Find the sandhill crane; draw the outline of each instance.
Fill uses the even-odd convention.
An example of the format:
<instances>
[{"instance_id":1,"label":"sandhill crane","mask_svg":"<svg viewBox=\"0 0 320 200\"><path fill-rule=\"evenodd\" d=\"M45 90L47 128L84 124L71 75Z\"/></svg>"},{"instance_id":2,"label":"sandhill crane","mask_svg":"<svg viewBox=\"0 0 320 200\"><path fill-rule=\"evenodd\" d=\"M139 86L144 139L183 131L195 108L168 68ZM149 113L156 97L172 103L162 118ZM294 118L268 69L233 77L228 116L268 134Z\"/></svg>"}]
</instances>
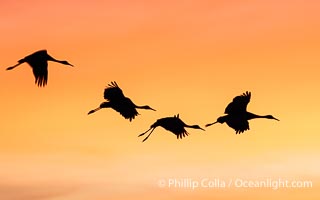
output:
<instances>
[{"instance_id":1,"label":"sandhill crane","mask_svg":"<svg viewBox=\"0 0 320 200\"><path fill-rule=\"evenodd\" d=\"M23 63L28 63L31 67L33 69L33 73L35 78L35 85L36 83L39 87L43 87L47 84L48 76L48 65L47 61L51 61L60 63L65 65L74 66L72 65L66 61L57 60L49 55L46 50L41 50L29 55L22 59L20 59L16 65L9 67L5 70L11 70Z\"/></svg>"},{"instance_id":2,"label":"sandhill crane","mask_svg":"<svg viewBox=\"0 0 320 200\"><path fill-rule=\"evenodd\" d=\"M138 137L142 136L151 130L151 131L148 135L142 142L143 142L148 139L148 138L154 130L156 127L160 126L176 135L178 139L189 135L189 134L185 129L185 127L190 128L205 130L198 125L188 125L183 122L179 117L179 114L178 114L173 117L168 117L159 119L153 124L150 127L147 131L139 135Z\"/></svg>"},{"instance_id":3,"label":"sandhill crane","mask_svg":"<svg viewBox=\"0 0 320 200\"><path fill-rule=\"evenodd\" d=\"M119 87L116 82L112 82L105 88L104 93L104 99L109 100L106 102L101 103L99 107L93 110L89 111L88 115L93 113L101 109L102 108L111 108L120 113L125 119L129 119L130 121L136 117L139 113L137 112L136 108L141 109L147 109L155 111L154 109L146 105L144 106L138 106L133 103L129 98L125 97L122 91Z\"/></svg>"},{"instance_id":4,"label":"sandhill crane","mask_svg":"<svg viewBox=\"0 0 320 200\"><path fill-rule=\"evenodd\" d=\"M259 118L273 119L278 121L280 121L271 115L266 115L262 116L247 112L247 105L250 101L251 95L251 93L247 91L247 92L239 96L236 96L230 104L226 107L225 112L227 115L219 117L216 122L208 124L205 126L207 127L219 122L221 124L225 122L227 123L227 125L235 130L237 135L238 134L245 132L243 131L249 130L249 125L248 120Z\"/></svg>"}]
</instances>

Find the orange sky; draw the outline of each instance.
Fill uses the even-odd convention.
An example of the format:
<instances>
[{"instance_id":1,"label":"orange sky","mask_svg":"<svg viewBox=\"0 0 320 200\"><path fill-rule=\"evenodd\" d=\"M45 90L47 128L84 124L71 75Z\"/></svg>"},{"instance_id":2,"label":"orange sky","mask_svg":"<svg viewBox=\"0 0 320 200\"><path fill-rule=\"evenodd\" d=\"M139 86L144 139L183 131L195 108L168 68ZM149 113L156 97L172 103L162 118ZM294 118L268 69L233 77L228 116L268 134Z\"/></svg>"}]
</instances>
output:
<instances>
[{"instance_id":1,"label":"orange sky","mask_svg":"<svg viewBox=\"0 0 320 200\"><path fill-rule=\"evenodd\" d=\"M253 1L128 1L47 1L31 0L27 2L6 1L0 2L1 61L0 82L2 122L0 130L0 199L90 200L115 199L227 199L319 199L320 168L319 153L319 101L320 3L316 1L291 1L287 0ZM223 114L224 109L233 98L247 90L253 92L248 110L258 114L272 114L281 121L256 120L250 121L250 130L238 136L226 124L210 126L206 131L190 130L191 135L181 140L176 140L174 135L159 127L144 144L137 136L148 129L156 119L177 114L187 123L205 125ZM174 188L158 188L158 180L173 178L189 178L199 180L205 177L215 177L223 180L273 178L312 180L314 188L273 190L269 188L247 189L243 188L209 189L203 188L195 190ZM127 96L137 104L149 104L157 112L141 110L139 116L131 123L109 108L87 116L87 112L96 107L103 101L103 89L110 81L116 81ZM4 70L32 52L45 48L56 59L67 60L76 67L72 68L49 62L49 78L47 88L38 88L35 84L31 69L26 63L11 71Z\"/></svg>"}]
</instances>

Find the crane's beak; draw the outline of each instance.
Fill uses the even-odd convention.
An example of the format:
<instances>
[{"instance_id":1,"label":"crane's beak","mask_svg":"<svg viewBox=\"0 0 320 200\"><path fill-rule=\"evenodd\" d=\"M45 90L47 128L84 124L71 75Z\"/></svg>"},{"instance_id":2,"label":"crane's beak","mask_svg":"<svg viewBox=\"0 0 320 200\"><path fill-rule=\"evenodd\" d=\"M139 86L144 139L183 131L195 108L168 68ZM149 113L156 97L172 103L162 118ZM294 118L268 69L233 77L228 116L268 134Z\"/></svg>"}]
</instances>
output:
<instances>
[{"instance_id":1,"label":"crane's beak","mask_svg":"<svg viewBox=\"0 0 320 200\"><path fill-rule=\"evenodd\" d=\"M95 110L92 110L88 112L88 116L89 115L95 112Z\"/></svg>"},{"instance_id":2,"label":"crane's beak","mask_svg":"<svg viewBox=\"0 0 320 200\"><path fill-rule=\"evenodd\" d=\"M214 124L218 123L218 121L216 121L216 122L204 125L207 127L208 127Z\"/></svg>"},{"instance_id":3,"label":"crane's beak","mask_svg":"<svg viewBox=\"0 0 320 200\"><path fill-rule=\"evenodd\" d=\"M276 118L272 118L275 120L280 121L280 120Z\"/></svg>"},{"instance_id":4,"label":"crane's beak","mask_svg":"<svg viewBox=\"0 0 320 200\"><path fill-rule=\"evenodd\" d=\"M101 109L100 107L97 108L88 112L88 116L89 115Z\"/></svg>"},{"instance_id":5,"label":"crane's beak","mask_svg":"<svg viewBox=\"0 0 320 200\"><path fill-rule=\"evenodd\" d=\"M7 68L5 69L7 70L11 70L15 67L9 67Z\"/></svg>"}]
</instances>

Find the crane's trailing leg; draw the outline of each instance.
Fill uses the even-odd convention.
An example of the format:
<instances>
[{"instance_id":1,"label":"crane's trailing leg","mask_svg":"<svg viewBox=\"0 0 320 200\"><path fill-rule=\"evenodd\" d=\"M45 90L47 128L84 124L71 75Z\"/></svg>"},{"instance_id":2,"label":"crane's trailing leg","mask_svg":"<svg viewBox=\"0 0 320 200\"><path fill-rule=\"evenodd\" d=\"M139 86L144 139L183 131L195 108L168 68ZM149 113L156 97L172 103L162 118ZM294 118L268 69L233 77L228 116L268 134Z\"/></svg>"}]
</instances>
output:
<instances>
[{"instance_id":1,"label":"crane's trailing leg","mask_svg":"<svg viewBox=\"0 0 320 200\"><path fill-rule=\"evenodd\" d=\"M152 127L145 132L141 134L138 137L142 136L148 132L149 131L151 130L151 131L148 135L142 142L143 142L148 139L149 136L151 135L151 134L154 131L155 127ZM152 129L152 130L151 129Z\"/></svg>"}]
</instances>

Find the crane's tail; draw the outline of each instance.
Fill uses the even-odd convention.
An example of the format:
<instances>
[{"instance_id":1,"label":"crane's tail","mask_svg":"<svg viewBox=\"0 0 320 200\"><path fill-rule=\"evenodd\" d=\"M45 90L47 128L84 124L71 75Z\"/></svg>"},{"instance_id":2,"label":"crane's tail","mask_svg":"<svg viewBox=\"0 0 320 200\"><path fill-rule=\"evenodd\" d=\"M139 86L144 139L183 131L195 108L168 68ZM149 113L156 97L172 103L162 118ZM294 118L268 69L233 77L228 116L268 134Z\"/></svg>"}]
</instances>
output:
<instances>
[{"instance_id":1,"label":"crane's tail","mask_svg":"<svg viewBox=\"0 0 320 200\"><path fill-rule=\"evenodd\" d=\"M20 65L22 63L17 63L16 65L6 68L6 70L11 70Z\"/></svg>"},{"instance_id":2,"label":"crane's tail","mask_svg":"<svg viewBox=\"0 0 320 200\"><path fill-rule=\"evenodd\" d=\"M97 108L88 112L88 115L93 113L101 109L100 107Z\"/></svg>"},{"instance_id":3,"label":"crane's tail","mask_svg":"<svg viewBox=\"0 0 320 200\"><path fill-rule=\"evenodd\" d=\"M152 127L145 132L139 135L138 137L142 136L151 130L151 131L145 139L143 139L143 141L141 142L143 142L148 139L148 138L154 130L155 128L156 127Z\"/></svg>"},{"instance_id":4,"label":"crane's tail","mask_svg":"<svg viewBox=\"0 0 320 200\"><path fill-rule=\"evenodd\" d=\"M208 127L212 125L217 123L217 121L213 123L206 124L205 127Z\"/></svg>"}]
</instances>

